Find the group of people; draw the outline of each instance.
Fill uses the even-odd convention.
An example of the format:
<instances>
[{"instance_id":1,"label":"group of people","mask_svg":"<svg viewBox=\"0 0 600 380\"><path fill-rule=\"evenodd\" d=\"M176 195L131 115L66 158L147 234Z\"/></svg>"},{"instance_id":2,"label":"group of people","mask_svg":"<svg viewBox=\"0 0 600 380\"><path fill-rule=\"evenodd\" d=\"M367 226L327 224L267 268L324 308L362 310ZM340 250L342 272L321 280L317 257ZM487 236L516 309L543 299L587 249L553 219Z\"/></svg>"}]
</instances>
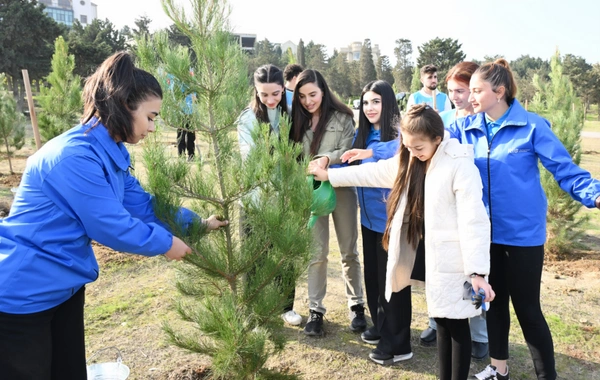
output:
<instances>
[{"instance_id":1,"label":"group of people","mask_svg":"<svg viewBox=\"0 0 600 380\"><path fill-rule=\"evenodd\" d=\"M478 380L508 380L509 298L512 302L532 357L538 379L557 379L552 338L540 306L540 284L543 265L547 203L539 177L538 160L552 173L562 189L587 207L600 207L600 183L575 164L544 118L524 110L515 96L517 89L507 62L502 59L479 66L465 61L455 66L446 77L450 98L437 90L436 67L422 68L423 89L409 98L410 107L402 118L391 85L378 79L365 85L361 95L358 125L356 129L352 110L334 96L321 72L292 65L283 70L271 65L260 66L253 75L254 97L238 119L239 149L244 160L254 144L252 130L264 122L279 136L281 118L291 118L290 136L280 136L301 145L303 157L311 159L308 172L320 181L329 180L334 187L338 204L331 214L340 250L351 330L361 333L362 341L376 346L368 356L375 362L387 366L413 357L409 332L412 317L411 284L424 281L430 326L421 337L425 343L437 342L440 379L467 379L475 343L488 344L491 364L475 376ZM98 277L98 266L91 247L92 239L116 250L180 260L192 250L155 216L151 197L130 173L130 157L123 143L137 143L152 131L162 103L162 88L152 75L135 67L129 54L119 52L107 59L85 83L83 123L48 143L30 158L9 216L0 222L0 369L9 379L78 379L86 377L83 317L85 285ZM323 336L329 243L329 216L321 216L312 228L317 248L308 267L308 317L303 332L309 336ZM214 216L204 219L182 207L178 218L182 224L204 223L210 231L228 224ZM293 310L293 293L281 314L287 324L300 325L303 318ZM465 288L491 302L486 323ZM364 268L360 264L357 250L359 205ZM373 325L368 328L364 305L368 307Z\"/></svg>"}]
</instances>

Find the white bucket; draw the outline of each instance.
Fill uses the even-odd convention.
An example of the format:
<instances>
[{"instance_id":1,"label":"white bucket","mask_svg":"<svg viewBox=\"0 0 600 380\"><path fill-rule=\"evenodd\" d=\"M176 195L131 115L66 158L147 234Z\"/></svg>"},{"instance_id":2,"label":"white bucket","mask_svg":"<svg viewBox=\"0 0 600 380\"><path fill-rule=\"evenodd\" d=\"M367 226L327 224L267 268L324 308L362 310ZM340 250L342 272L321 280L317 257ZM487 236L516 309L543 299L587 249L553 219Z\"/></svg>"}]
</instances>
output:
<instances>
[{"instance_id":1,"label":"white bucket","mask_svg":"<svg viewBox=\"0 0 600 380\"><path fill-rule=\"evenodd\" d=\"M89 362L100 352L110 349L115 349L118 353L116 362L94 363L96 364L87 365L87 380L126 380L130 373L129 367L122 363L121 352L115 346L97 351L88 361Z\"/></svg>"}]
</instances>

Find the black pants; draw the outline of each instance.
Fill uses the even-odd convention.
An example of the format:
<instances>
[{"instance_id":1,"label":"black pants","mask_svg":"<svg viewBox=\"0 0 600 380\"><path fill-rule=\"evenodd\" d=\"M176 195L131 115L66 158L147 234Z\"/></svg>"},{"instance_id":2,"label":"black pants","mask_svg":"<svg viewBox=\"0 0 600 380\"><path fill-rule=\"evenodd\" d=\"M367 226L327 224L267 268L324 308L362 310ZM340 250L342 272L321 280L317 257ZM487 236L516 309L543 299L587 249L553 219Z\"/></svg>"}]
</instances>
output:
<instances>
[{"instance_id":1,"label":"black pants","mask_svg":"<svg viewBox=\"0 0 600 380\"><path fill-rule=\"evenodd\" d=\"M412 314L411 286L407 287L398 292L393 292L389 302L385 298L386 269L388 257L387 251L382 248L382 234L361 226L363 245L364 276L368 307L374 324L381 338L377 346L380 351L393 355L407 354L411 352L410 335L410 326Z\"/></svg>"},{"instance_id":2,"label":"black pants","mask_svg":"<svg viewBox=\"0 0 600 380\"><path fill-rule=\"evenodd\" d=\"M491 269L489 281L496 295L487 314L487 320L490 351L490 357L499 360L507 360L509 356L509 335L510 325L509 300L512 300L513 307L531 354L538 379L553 380L557 377L552 336L541 309L540 300L540 289L544 255L544 246L522 247L495 244L491 244L490 256L491 260Z\"/></svg>"},{"instance_id":3,"label":"black pants","mask_svg":"<svg viewBox=\"0 0 600 380\"><path fill-rule=\"evenodd\" d=\"M178 155L182 156L187 149L188 158L194 158L195 154L195 132L190 131L182 129L177 129L177 137Z\"/></svg>"},{"instance_id":4,"label":"black pants","mask_svg":"<svg viewBox=\"0 0 600 380\"><path fill-rule=\"evenodd\" d=\"M439 360L439 372L440 380L464 380L468 379L471 356L471 340L470 329L468 319L460 319L434 318L437 324L437 344Z\"/></svg>"},{"instance_id":5,"label":"black pants","mask_svg":"<svg viewBox=\"0 0 600 380\"><path fill-rule=\"evenodd\" d=\"M87 379L86 367L83 312L85 289L83 287L70 298L60 305L48 310L31 314L12 314L0 313L0 378L14 380L44 380Z\"/></svg>"}]
</instances>

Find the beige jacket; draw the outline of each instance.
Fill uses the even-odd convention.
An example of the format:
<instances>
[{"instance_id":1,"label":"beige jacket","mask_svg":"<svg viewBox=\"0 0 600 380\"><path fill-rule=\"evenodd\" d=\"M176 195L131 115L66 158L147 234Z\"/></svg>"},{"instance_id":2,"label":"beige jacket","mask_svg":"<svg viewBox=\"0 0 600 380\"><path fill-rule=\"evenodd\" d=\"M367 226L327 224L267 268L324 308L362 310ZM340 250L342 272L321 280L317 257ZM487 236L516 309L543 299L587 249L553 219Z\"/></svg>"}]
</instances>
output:
<instances>
[{"instance_id":1,"label":"beige jacket","mask_svg":"<svg viewBox=\"0 0 600 380\"><path fill-rule=\"evenodd\" d=\"M470 273L477 273L485 275L489 273L490 224L482 199L482 186L480 174L474 163L472 146L460 144L458 140L449 138L448 132L431 160L425 180L425 225L426 293L429 316L434 317L460 319L479 315L482 311L476 310L469 300L463 300L463 283L470 280ZM389 301L392 292L400 291L411 283L410 277L414 263L416 250L407 242L406 206L407 198L404 193L392 220L388 256L385 295ZM392 187L398 171L399 159L398 155L389 159L357 166L329 170L329 179L333 186Z\"/></svg>"},{"instance_id":2,"label":"beige jacket","mask_svg":"<svg viewBox=\"0 0 600 380\"><path fill-rule=\"evenodd\" d=\"M330 165L341 163L341 155L346 151L351 148L355 132L355 126L353 118L348 115L336 111L331 116L329 121L326 126L326 130L322 137L321 142L316 157L328 156ZM303 153L305 157L310 157L310 146L313 140L314 132L309 128L305 133L302 141L303 149Z\"/></svg>"}]
</instances>

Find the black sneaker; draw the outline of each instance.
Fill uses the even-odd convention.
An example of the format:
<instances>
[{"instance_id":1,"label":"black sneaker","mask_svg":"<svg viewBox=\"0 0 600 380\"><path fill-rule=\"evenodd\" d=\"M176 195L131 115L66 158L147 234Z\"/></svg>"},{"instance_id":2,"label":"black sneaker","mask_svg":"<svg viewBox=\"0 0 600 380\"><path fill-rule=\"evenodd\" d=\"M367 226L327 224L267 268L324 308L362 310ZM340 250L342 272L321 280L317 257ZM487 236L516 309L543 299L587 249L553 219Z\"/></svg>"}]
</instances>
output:
<instances>
[{"instance_id":1,"label":"black sneaker","mask_svg":"<svg viewBox=\"0 0 600 380\"><path fill-rule=\"evenodd\" d=\"M367 322L364 314L365 310L363 304L358 304L351 307L350 310L349 316L351 320L350 329L354 332L360 332L365 331L367 326Z\"/></svg>"},{"instance_id":2,"label":"black sneaker","mask_svg":"<svg viewBox=\"0 0 600 380\"><path fill-rule=\"evenodd\" d=\"M379 342L381 337L380 337L375 326L373 326L361 334L361 338L363 342L368 343L366 344L377 345Z\"/></svg>"},{"instance_id":3,"label":"black sneaker","mask_svg":"<svg viewBox=\"0 0 600 380\"><path fill-rule=\"evenodd\" d=\"M408 360L413 357L412 351L407 354L395 355L387 354L383 352L378 349L374 349L369 355L369 358L373 361L381 365L387 366L395 364L401 361Z\"/></svg>"},{"instance_id":4,"label":"black sneaker","mask_svg":"<svg viewBox=\"0 0 600 380\"><path fill-rule=\"evenodd\" d=\"M318 312L311 309L309 311L309 315L307 323L304 329L304 333L309 336L323 336L323 313Z\"/></svg>"}]
</instances>

